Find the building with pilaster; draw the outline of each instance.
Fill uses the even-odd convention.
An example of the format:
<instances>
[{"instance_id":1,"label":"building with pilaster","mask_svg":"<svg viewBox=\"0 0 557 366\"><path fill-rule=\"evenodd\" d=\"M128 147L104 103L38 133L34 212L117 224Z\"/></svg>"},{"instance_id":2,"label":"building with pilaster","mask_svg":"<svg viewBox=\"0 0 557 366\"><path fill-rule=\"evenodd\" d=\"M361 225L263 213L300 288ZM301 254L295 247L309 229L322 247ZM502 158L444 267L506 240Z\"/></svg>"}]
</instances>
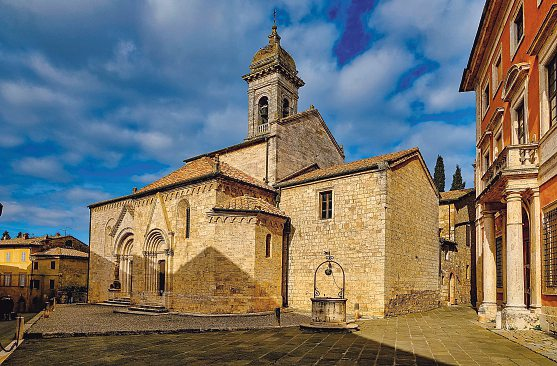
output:
<instances>
[{"instance_id":1,"label":"building with pilaster","mask_svg":"<svg viewBox=\"0 0 557 366\"><path fill-rule=\"evenodd\" d=\"M557 191L557 109L556 105L557 65L557 0L487 0L467 66L463 74L460 91L476 91L476 154L475 177L476 199L476 262L480 321L492 321L501 310L503 326L508 329L525 329L540 323L544 329L557 331Z\"/></svg>"}]
</instances>

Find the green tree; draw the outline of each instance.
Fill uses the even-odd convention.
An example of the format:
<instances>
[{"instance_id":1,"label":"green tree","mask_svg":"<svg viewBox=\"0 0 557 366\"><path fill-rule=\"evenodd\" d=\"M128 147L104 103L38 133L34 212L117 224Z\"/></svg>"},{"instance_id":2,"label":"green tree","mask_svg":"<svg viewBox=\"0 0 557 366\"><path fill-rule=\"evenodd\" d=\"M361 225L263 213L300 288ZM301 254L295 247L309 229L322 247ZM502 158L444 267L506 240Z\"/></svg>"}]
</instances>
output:
<instances>
[{"instance_id":1,"label":"green tree","mask_svg":"<svg viewBox=\"0 0 557 366\"><path fill-rule=\"evenodd\" d=\"M445 175L444 162L442 156L438 155L435 167L434 176L434 183L436 187L439 192L444 192L445 188Z\"/></svg>"},{"instance_id":2,"label":"green tree","mask_svg":"<svg viewBox=\"0 0 557 366\"><path fill-rule=\"evenodd\" d=\"M458 164L456 167L455 173L453 174L453 178L451 188L450 190L455 190L464 189L465 187L465 182L462 180L461 169Z\"/></svg>"}]
</instances>

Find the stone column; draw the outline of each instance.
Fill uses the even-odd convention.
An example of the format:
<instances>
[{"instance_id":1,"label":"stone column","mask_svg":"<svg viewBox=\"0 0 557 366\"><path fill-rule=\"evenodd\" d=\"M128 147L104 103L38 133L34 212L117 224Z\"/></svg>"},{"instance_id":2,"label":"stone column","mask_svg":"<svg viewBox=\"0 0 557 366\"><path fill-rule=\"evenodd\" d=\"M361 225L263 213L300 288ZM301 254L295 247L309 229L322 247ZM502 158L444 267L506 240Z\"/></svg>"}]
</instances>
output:
<instances>
[{"instance_id":1,"label":"stone column","mask_svg":"<svg viewBox=\"0 0 557 366\"><path fill-rule=\"evenodd\" d=\"M539 313L541 310L541 291L542 269L541 246L541 227L540 218L541 214L540 209L540 205L539 188L534 188L530 208L530 235L531 257L530 282L531 284L531 309Z\"/></svg>"},{"instance_id":2,"label":"stone column","mask_svg":"<svg viewBox=\"0 0 557 366\"><path fill-rule=\"evenodd\" d=\"M507 301L502 313L502 319L503 327L507 329L527 329L536 324L531 313L526 309L524 301L524 274L523 243L522 202L521 193L517 191L507 191L507 196L506 249L506 286Z\"/></svg>"},{"instance_id":3,"label":"stone column","mask_svg":"<svg viewBox=\"0 0 557 366\"><path fill-rule=\"evenodd\" d=\"M497 308L496 299L496 279L495 238L495 230L494 211L483 211L482 214L483 218L484 234L482 240L482 268L483 300L478 312L479 320L483 322L495 321Z\"/></svg>"}]
</instances>

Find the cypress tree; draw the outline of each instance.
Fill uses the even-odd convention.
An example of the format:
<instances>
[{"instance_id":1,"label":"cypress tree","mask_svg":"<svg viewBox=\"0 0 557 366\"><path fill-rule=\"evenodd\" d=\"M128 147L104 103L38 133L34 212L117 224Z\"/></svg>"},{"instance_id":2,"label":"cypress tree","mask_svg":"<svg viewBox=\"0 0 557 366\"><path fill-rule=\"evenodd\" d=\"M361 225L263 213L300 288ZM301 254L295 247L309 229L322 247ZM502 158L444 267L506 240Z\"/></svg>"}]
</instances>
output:
<instances>
[{"instance_id":1,"label":"cypress tree","mask_svg":"<svg viewBox=\"0 0 557 366\"><path fill-rule=\"evenodd\" d=\"M464 189L465 187L465 182L463 182L461 172L461 168L457 164L455 173L453 174L453 178L451 188L451 190L455 190Z\"/></svg>"},{"instance_id":2,"label":"cypress tree","mask_svg":"<svg viewBox=\"0 0 557 366\"><path fill-rule=\"evenodd\" d=\"M445 175L444 162L442 156L438 155L435 167L434 176L434 183L436 187L439 192L444 192L445 188Z\"/></svg>"}]
</instances>

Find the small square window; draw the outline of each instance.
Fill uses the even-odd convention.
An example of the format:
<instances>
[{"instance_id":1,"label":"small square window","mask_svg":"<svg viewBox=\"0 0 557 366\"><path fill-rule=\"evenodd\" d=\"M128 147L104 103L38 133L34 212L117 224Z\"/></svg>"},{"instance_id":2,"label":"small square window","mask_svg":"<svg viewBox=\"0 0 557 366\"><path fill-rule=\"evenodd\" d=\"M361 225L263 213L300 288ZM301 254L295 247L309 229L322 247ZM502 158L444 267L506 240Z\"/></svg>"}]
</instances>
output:
<instances>
[{"instance_id":1,"label":"small square window","mask_svg":"<svg viewBox=\"0 0 557 366\"><path fill-rule=\"evenodd\" d=\"M38 261L34 261L33 264L33 268L34 270L38 270L39 269L39 265Z\"/></svg>"},{"instance_id":2,"label":"small square window","mask_svg":"<svg viewBox=\"0 0 557 366\"><path fill-rule=\"evenodd\" d=\"M51 269L55 269L56 267L56 263L55 261L51 261L50 266Z\"/></svg>"},{"instance_id":3,"label":"small square window","mask_svg":"<svg viewBox=\"0 0 557 366\"><path fill-rule=\"evenodd\" d=\"M19 286L21 287L25 287L26 283L26 275L24 274L19 274Z\"/></svg>"},{"instance_id":4,"label":"small square window","mask_svg":"<svg viewBox=\"0 0 557 366\"><path fill-rule=\"evenodd\" d=\"M55 287L55 280L51 279L49 281L49 287L52 291Z\"/></svg>"},{"instance_id":5,"label":"small square window","mask_svg":"<svg viewBox=\"0 0 557 366\"><path fill-rule=\"evenodd\" d=\"M24 262L26 261L26 252L22 252L21 255L21 261Z\"/></svg>"},{"instance_id":6,"label":"small square window","mask_svg":"<svg viewBox=\"0 0 557 366\"><path fill-rule=\"evenodd\" d=\"M32 280L31 279L30 284L31 289L39 289L40 287L40 280Z\"/></svg>"},{"instance_id":7,"label":"small square window","mask_svg":"<svg viewBox=\"0 0 557 366\"><path fill-rule=\"evenodd\" d=\"M6 254L6 262L11 262L11 254L12 253L8 252Z\"/></svg>"},{"instance_id":8,"label":"small square window","mask_svg":"<svg viewBox=\"0 0 557 366\"><path fill-rule=\"evenodd\" d=\"M332 217L332 207L333 203L332 198L332 191L323 191L325 192L320 192L320 215L321 219L331 219Z\"/></svg>"},{"instance_id":9,"label":"small square window","mask_svg":"<svg viewBox=\"0 0 557 366\"><path fill-rule=\"evenodd\" d=\"M268 258L272 257L271 256L271 235L269 234L266 235L265 252L265 256Z\"/></svg>"}]
</instances>

